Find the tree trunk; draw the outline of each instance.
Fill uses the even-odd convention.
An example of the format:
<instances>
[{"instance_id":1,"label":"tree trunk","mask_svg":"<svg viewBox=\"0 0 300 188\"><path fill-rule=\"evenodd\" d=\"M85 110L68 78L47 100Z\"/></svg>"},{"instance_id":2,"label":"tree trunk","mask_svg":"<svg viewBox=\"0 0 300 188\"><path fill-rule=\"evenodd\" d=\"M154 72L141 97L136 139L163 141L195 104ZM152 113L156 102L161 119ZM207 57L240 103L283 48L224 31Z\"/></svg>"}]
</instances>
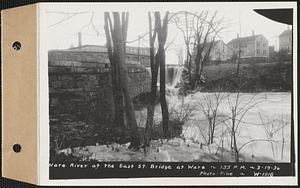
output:
<instances>
[{"instance_id":1,"label":"tree trunk","mask_svg":"<svg viewBox=\"0 0 300 188\"><path fill-rule=\"evenodd\" d=\"M188 76L190 83L192 79L192 58L190 54L187 61L189 62L187 62L188 64Z\"/></svg>"},{"instance_id":2,"label":"tree trunk","mask_svg":"<svg viewBox=\"0 0 300 188\"><path fill-rule=\"evenodd\" d=\"M123 96L119 80L119 58L117 58L118 51L112 43L114 40L112 25L109 13L105 13L105 25L104 27L106 36L106 40L109 58L111 66L111 72L110 70L111 75L112 89L114 103L113 108L113 115L114 119L113 124L116 127L124 128L124 115L123 100ZM113 45L114 49L111 49Z\"/></svg>"},{"instance_id":3,"label":"tree trunk","mask_svg":"<svg viewBox=\"0 0 300 188\"><path fill-rule=\"evenodd\" d=\"M197 50L197 53L195 60L195 67L196 65L195 70L194 77L192 79L192 85L191 83L192 89L195 89L197 87L197 83L200 78L199 72L200 74L201 59L201 55L199 53L201 52L198 52L199 50ZM196 48L198 49L198 47Z\"/></svg>"},{"instance_id":4,"label":"tree trunk","mask_svg":"<svg viewBox=\"0 0 300 188\"><path fill-rule=\"evenodd\" d=\"M157 64L154 65L154 70L151 69L151 84L150 103L147 109L147 117L146 128L146 132L152 128L154 124L154 113L155 103L157 95L157 81L159 65ZM153 63L154 61L154 52L151 52L155 50L153 48L152 51L150 47L150 61L152 59L151 57L153 54Z\"/></svg>"},{"instance_id":5,"label":"tree trunk","mask_svg":"<svg viewBox=\"0 0 300 188\"><path fill-rule=\"evenodd\" d=\"M156 30L155 28L152 34L152 23L151 14L149 11L148 15L149 23L149 37L150 55L151 75L151 86L150 99L150 103L147 108L147 118L145 132L145 136L144 145L145 147L149 145L150 139L150 131L154 124L154 115L155 105L157 90L157 80L159 65L156 61L155 63L154 46L154 44L156 36Z\"/></svg>"},{"instance_id":6,"label":"tree trunk","mask_svg":"<svg viewBox=\"0 0 300 188\"><path fill-rule=\"evenodd\" d=\"M132 133L132 146L137 147L139 146L139 141L137 133L137 125L133 103L129 92L129 87L128 85L129 81L127 68L125 60L126 60L126 56L125 52L126 48L125 42L126 36L123 36L124 30L124 29L127 30L127 26L121 25L120 21L120 17L119 13L115 12L113 13L114 19L114 26L115 40L114 47L118 53L117 52L116 56L119 60L119 81L121 84L121 89L124 95L125 109L128 125ZM124 22L128 22L124 19L122 24L126 24Z\"/></svg>"},{"instance_id":7,"label":"tree trunk","mask_svg":"<svg viewBox=\"0 0 300 188\"><path fill-rule=\"evenodd\" d=\"M235 132L233 137L234 139L234 148L235 158L235 162L238 163L239 161L239 152L237 146L236 135Z\"/></svg>"},{"instance_id":8,"label":"tree trunk","mask_svg":"<svg viewBox=\"0 0 300 188\"><path fill-rule=\"evenodd\" d=\"M166 42L168 29L168 16L169 12L166 12L163 22L163 25L161 25L161 21L160 14L159 12L155 12L155 19L157 30L159 48L155 57L155 61L160 64L160 99L162 114L163 135L165 139L166 138L168 137L169 121L168 104L167 106L166 95L165 78L166 74L165 67L165 51L164 47Z\"/></svg>"},{"instance_id":9,"label":"tree trunk","mask_svg":"<svg viewBox=\"0 0 300 188\"><path fill-rule=\"evenodd\" d=\"M162 113L162 117L163 121L162 120L163 130L163 134L164 138L166 138L168 137L169 119L168 107L166 99L166 90L165 83L166 85L165 78L165 51L163 47L164 46L160 46L158 50L157 56L156 56L160 63L160 100Z\"/></svg>"},{"instance_id":10,"label":"tree trunk","mask_svg":"<svg viewBox=\"0 0 300 188\"><path fill-rule=\"evenodd\" d=\"M241 49L240 43L239 45L239 49L238 53L237 64L236 77L239 77L240 61Z\"/></svg>"},{"instance_id":11,"label":"tree trunk","mask_svg":"<svg viewBox=\"0 0 300 188\"><path fill-rule=\"evenodd\" d=\"M121 123L117 121L121 121L122 128L124 128L124 108L128 127L131 131L130 139L131 137L131 147L138 148L140 143L140 138L138 134L138 130L133 103L129 91L128 81L129 82L127 67L126 64L126 44L128 25L128 20L129 14L122 12L122 22L121 24L120 16L119 12L113 12L114 25L112 28L112 23L109 16L109 13L105 13L105 27L107 42L108 51L111 51L111 38L113 42L113 48L114 50L110 58L111 62L114 66L112 73L112 75L115 75L115 81L112 77L112 83L117 82L116 87L114 87L116 95L115 104L115 122ZM109 31L108 27L110 27L111 34L107 31ZM120 106L120 108L116 108ZM119 117L116 116L119 115Z\"/></svg>"}]
</instances>

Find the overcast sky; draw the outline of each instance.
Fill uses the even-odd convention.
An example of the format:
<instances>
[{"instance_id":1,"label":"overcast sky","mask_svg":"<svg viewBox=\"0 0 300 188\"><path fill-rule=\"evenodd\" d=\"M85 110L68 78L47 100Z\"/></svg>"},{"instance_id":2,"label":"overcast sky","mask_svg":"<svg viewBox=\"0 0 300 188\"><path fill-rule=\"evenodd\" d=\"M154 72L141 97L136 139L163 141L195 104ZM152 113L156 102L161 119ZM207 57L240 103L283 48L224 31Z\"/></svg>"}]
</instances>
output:
<instances>
[{"instance_id":1,"label":"overcast sky","mask_svg":"<svg viewBox=\"0 0 300 188\"><path fill-rule=\"evenodd\" d=\"M223 24L226 28L220 34L218 39L222 39L226 43L237 36L238 32L243 37L252 35L252 30L256 34L263 34L268 40L270 45L275 45L276 49L278 46L278 37L288 26L268 19L254 12L253 9L268 8L287 8L292 4L275 2L261 3L232 3L228 2L224 3L216 2L212 3L204 2L202 3L117 3L113 4L109 3L54 3L41 5L41 15L48 21L44 26L47 31L49 38L47 39L48 49L64 49L78 45L78 40L77 33L82 32L82 44L104 45L105 41L104 31L103 27L104 23L104 11L129 11L129 18L128 41L132 41L138 38L139 35L143 35L148 32L148 11L153 11L158 10L163 15L166 10L171 12L182 11L199 12L206 10L211 12L218 11L217 17L224 20ZM183 47L182 35L174 25L169 25L168 42L173 41L168 49L167 54L167 63L177 63L176 49ZM139 42L143 48L148 46L148 34ZM126 44L130 46L138 46L137 41Z\"/></svg>"}]
</instances>

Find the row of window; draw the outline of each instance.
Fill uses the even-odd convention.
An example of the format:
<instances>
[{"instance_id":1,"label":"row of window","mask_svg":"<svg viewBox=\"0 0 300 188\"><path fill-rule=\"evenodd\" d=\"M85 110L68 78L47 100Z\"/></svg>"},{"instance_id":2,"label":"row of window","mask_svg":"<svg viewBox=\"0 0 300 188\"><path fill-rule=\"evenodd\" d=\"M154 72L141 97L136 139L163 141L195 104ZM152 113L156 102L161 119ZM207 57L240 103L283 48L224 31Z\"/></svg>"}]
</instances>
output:
<instances>
[{"instance_id":1,"label":"row of window","mask_svg":"<svg viewBox=\"0 0 300 188\"><path fill-rule=\"evenodd\" d=\"M136 48L126 48L126 51L132 53L138 53L138 49ZM99 47L99 51L103 52L107 52L107 48L105 47ZM143 54L148 54L148 51L143 49L140 49L140 53Z\"/></svg>"},{"instance_id":2,"label":"row of window","mask_svg":"<svg viewBox=\"0 0 300 188\"><path fill-rule=\"evenodd\" d=\"M136 48L127 48L126 51L132 53L138 53L138 49ZM139 53L142 54L148 54L148 51L146 50L140 49Z\"/></svg>"},{"instance_id":3,"label":"row of window","mask_svg":"<svg viewBox=\"0 0 300 188\"><path fill-rule=\"evenodd\" d=\"M257 47L260 47L262 44L263 47L267 47L267 42L264 42L258 41L256 44Z\"/></svg>"},{"instance_id":4,"label":"row of window","mask_svg":"<svg viewBox=\"0 0 300 188\"><path fill-rule=\"evenodd\" d=\"M257 49L256 52L257 55L267 55L267 50L262 50L262 51L259 49Z\"/></svg>"},{"instance_id":5,"label":"row of window","mask_svg":"<svg viewBox=\"0 0 300 188\"><path fill-rule=\"evenodd\" d=\"M257 49L256 52L257 55L267 55L267 50L263 50ZM241 54L242 56L247 55L250 53L246 51L241 51ZM238 54L238 51L235 52Z\"/></svg>"},{"instance_id":6,"label":"row of window","mask_svg":"<svg viewBox=\"0 0 300 188\"><path fill-rule=\"evenodd\" d=\"M256 46L259 47L264 46L262 47L267 47L268 45L268 43L266 42L258 41L257 43L256 41ZM248 47L247 43L243 43L241 44L240 45L240 47L243 48L247 48ZM239 43L238 45L237 43L235 46L235 48L239 48Z\"/></svg>"}]
</instances>

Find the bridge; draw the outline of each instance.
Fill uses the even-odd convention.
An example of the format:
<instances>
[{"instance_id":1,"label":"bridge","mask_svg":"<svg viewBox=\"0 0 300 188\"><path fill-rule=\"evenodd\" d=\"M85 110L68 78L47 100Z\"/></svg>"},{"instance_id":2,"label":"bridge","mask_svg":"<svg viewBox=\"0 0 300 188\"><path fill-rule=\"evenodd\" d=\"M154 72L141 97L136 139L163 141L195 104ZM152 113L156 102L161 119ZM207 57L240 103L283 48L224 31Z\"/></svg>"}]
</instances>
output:
<instances>
[{"instance_id":1,"label":"bridge","mask_svg":"<svg viewBox=\"0 0 300 188\"><path fill-rule=\"evenodd\" d=\"M112 119L113 110L113 100L110 70L110 64L105 54L97 52L77 52L65 50L56 50L54 51L49 51L48 58L49 90L49 99L50 117L61 114L67 114L75 117L82 121L92 122L109 121ZM128 59L127 64L129 79L130 94L132 98L141 94L144 93L150 92L150 74L142 65Z\"/></svg>"}]
</instances>

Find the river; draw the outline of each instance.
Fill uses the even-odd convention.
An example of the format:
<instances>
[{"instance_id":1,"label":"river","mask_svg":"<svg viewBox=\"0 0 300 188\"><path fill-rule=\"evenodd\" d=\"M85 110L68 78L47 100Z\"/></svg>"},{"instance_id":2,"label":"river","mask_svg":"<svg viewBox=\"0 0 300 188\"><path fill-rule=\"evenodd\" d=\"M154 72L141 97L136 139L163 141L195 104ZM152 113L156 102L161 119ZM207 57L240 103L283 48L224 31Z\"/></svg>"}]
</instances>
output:
<instances>
[{"instance_id":1,"label":"river","mask_svg":"<svg viewBox=\"0 0 300 188\"><path fill-rule=\"evenodd\" d=\"M217 113L219 117L227 117L231 115L231 110L235 105L237 95L239 98L237 108L238 113L236 118L240 123L236 131L238 148L240 148L240 152L253 158L258 157L264 157L271 158L276 161L286 162L290 162L291 112L291 92L263 92L261 93L231 93L219 93L224 98L220 104ZM169 107L169 111L183 112L189 110L193 111L183 126L182 136L189 140L199 143L205 143L207 138L208 122L203 112L203 104L207 104L207 101L215 102L214 98L218 93L203 93L199 92L194 94L189 95L183 98L178 97L178 88L174 87L181 79L182 68L176 68L172 67L173 70L169 70L166 75L168 96L167 99ZM230 136L229 132L230 121L226 121L217 123L215 137L215 147L220 147L222 139L224 148L230 148ZM146 114L145 110L137 112L138 121L141 126L144 122ZM159 104L155 109L155 122L161 121L161 110Z\"/></svg>"}]
</instances>

